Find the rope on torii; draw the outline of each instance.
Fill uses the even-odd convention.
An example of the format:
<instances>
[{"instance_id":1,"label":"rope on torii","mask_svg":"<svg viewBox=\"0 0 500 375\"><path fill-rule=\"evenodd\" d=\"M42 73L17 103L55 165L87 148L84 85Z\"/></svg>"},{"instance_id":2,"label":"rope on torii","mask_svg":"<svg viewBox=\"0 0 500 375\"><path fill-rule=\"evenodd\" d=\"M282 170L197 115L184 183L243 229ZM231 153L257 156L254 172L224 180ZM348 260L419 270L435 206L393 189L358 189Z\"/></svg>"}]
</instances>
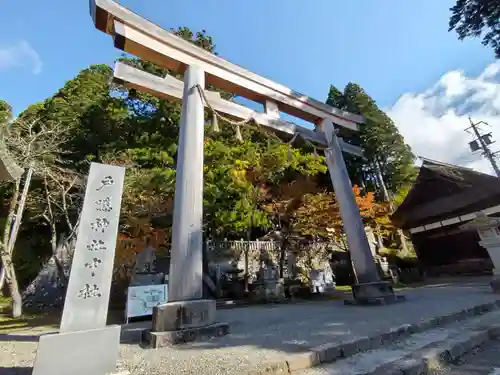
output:
<instances>
[{"instance_id":1,"label":"rope on torii","mask_svg":"<svg viewBox=\"0 0 500 375\"><path fill-rule=\"evenodd\" d=\"M243 125L252 123L257 124L255 120L255 116L256 112L252 111L248 117L240 121L235 121L222 115L216 110L213 107L210 103L205 93L205 91L200 85L196 85L197 90L200 96L210 110L212 114L212 128L214 132L219 132L220 130L218 123L218 118L228 123L236 128L235 132L235 136L238 141L243 141L241 133L241 126ZM324 151L330 148L317 147L319 146L315 145L307 139L303 137L301 137L305 143L313 148L315 157L317 157L317 149ZM297 137L301 136L299 132L295 132L293 136L290 141L284 142L273 132L272 134L281 142L287 144L291 147L291 146L297 138Z\"/></svg>"}]
</instances>

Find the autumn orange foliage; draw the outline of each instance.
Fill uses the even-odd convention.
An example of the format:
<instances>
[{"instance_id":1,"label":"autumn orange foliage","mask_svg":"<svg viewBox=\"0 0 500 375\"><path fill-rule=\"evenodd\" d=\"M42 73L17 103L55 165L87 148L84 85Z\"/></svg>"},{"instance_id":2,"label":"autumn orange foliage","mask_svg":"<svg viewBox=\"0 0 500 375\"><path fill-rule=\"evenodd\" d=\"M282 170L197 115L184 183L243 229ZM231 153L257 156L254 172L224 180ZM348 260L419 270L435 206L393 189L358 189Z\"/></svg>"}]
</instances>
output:
<instances>
[{"instance_id":1,"label":"autumn orange foliage","mask_svg":"<svg viewBox=\"0 0 500 375\"><path fill-rule=\"evenodd\" d=\"M115 256L115 277L124 278L128 277L131 270L135 262L136 255L147 247L151 246L158 250L162 246L166 245L167 237L165 230L154 228L147 222L136 221L130 225L128 233L120 233L117 240L117 244Z\"/></svg>"},{"instance_id":2,"label":"autumn orange foliage","mask_svg":"<svg viewBox=\"0 0 500 375\"><path fill-rule=\"evenodd\" d=\"M328 237L334 234L339 236L343 231L343 225L341 217L339 204L334 193L328 192L321 192L319 193L305 194L302 200L302 203L293 216L293 230L298 233L304 236L313 236ZM367 225L375 219L377 206L373 193L369 192L362 195L359 187L355 185L353 188L353 192L362 217Z\"/></svg>"}]
</instances>

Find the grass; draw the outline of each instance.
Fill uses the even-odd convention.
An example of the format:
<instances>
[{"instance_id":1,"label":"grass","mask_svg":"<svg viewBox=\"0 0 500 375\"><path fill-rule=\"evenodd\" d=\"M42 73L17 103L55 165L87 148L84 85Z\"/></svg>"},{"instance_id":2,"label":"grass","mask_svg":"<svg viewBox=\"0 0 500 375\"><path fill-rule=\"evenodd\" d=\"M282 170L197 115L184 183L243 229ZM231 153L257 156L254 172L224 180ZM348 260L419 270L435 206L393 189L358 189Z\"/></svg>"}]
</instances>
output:
<instances>
[{"instance_id":1,"label":"grass","mask_svg":"<svg viewBox=\"0 0 500 375\"><path fill-rule=\"evenodd\" d=\"M417 283L407 284L399 283L393 284L393 288L396 292L396 290L401 291L401 290L410 289L418 287L423 286L426 284L422 282L423 283ZM352 292L352 289L350 285L337 285L335 289L341 291L346 292Z\"/></svg>"},{"instance_id":2,"label":"grass","mask_svg":"<svg viewBox=\"0 0 500 375\"><path fill-rule=\"evenodd\" d=\"M10 315L10 298L0 297L0 334L11 333L17 331L25 330L39 326L53 326L59 324L59 318L58 316L42 314L24 314L18 318L12 318Z\"/></svg>"}]
</instances>

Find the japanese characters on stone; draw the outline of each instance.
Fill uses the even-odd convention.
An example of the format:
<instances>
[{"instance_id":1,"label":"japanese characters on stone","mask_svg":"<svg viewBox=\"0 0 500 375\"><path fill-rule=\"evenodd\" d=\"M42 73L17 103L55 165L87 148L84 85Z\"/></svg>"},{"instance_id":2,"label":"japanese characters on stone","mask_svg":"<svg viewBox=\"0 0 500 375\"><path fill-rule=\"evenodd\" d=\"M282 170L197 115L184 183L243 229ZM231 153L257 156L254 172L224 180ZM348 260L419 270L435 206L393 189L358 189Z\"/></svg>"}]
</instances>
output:
<instances>
[{"instance_id":1,"label":"japanese characters on stone","mask_svg":"<svg viewBox=\"0 0 500 375\"><path fill-rule=\"evenodd\" d=\"M107 314L115 253L125 169L121 167L96 163L92 163L90 168L78 232L61 324L61 333L93 329L106 326Z\"/></svg>"},{"instance_id":2,"label":"japanese characters on stone","mask_svg":"<svg viewBox=\"0 0 500 375\"><path fill-rule=\"evenodd\" d=\"M106 196L101 199L94 200L93 202L95 209L96 217L90 222L90 226L94 235L105 234L107 229L111 223L109 219L104 215L107 213L111 213L113 210L111 198L110 196ZM84 264L85 269L87 269L91 277L95 277L100 266L103 262L99 256L103 256L105 254L98 254L106 251L107 249L103 240L98 238L91 238L86 246L87 251L92 253L92 258ZM78 297L85 299L97 297L101 297L102 293L100 291L98 284L90 284L86 283L83 288L79 290ZM100 184L95 190L97 193L106 194L106 188L114 185L115 179L111 176L108 175L100 180Z\"/></svg>"}]
</instances>

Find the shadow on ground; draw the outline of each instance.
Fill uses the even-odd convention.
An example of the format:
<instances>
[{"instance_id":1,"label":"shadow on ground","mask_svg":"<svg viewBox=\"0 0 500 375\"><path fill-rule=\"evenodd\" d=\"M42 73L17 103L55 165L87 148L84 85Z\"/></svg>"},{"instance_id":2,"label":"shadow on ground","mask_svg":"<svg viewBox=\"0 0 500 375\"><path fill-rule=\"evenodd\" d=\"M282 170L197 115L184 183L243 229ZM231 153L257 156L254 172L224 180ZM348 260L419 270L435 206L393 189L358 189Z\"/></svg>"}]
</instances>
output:
<instances>
[{"instance_id":1,"label":"shadow on ground","mask_svg":"<svg viewBox=\"0 0 500 375\"><path fill-rule=\"evenodd\" d=\"M0 334L0 342L7 342L11 341L22 342L38 342L40 336L36 335L25 335L5 334Z\"/></svg>"},{"instance_id":2,"label":"shadow on ground","mask_svg":"<svg viewBox=\"0 0 500 375\"><path fill-rule=\"evenodd\" d=\"M32 373L32 367L0 367L0 375L31 375Z\"/></svg>"},{"instance_id":3,"label":"shadow on ground","mask_svg":"<svg viewBox=\"0 0 500 375\"><path fill-rule=\"evenodd\" d=\"M449 314L456 311L500 299L489 290L487 285L445 285L441 284L398 292L406 296L407 301L391 305L381 306L344 306L342 301L312 301L308 303L251 306L244 308L217 311L217 321L229 323L231 335L165 349L177 352L191 350L214 349L233 347L252 347L290 353L302 352L327 343L342 342L387 331L394 327L406 324L416 323L422 320ZM130 324L122 326L122 344L139 344L142 330L151 327L151 321Z\"/></svg>"}]
</instances>

